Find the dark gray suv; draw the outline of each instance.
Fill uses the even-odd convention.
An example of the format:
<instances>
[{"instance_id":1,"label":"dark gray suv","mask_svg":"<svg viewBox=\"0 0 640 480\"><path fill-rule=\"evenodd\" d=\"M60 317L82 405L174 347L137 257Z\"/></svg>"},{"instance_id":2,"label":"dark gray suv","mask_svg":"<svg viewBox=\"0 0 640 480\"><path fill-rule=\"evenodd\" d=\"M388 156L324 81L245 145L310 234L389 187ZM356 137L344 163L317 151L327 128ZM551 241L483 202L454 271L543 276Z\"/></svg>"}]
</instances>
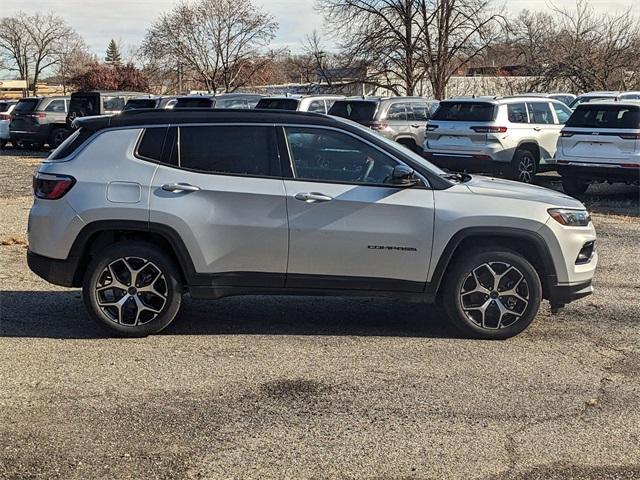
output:
<instances>
[{"instance_id":1,"label":"dark gray suv","mask_svg":"<svg viewBox=\"0 0 640 480\"><path fill-rule=\"evenodd\" d=\"M54 96L50 97L29 97L21 99L12 111L9 135L12 143L20 147L35 148L42 148L46 143L52 148L56 148L65 140L69 133L66 123L66 118L68 107L69 97Z\"/></svg>"}]
</instances>

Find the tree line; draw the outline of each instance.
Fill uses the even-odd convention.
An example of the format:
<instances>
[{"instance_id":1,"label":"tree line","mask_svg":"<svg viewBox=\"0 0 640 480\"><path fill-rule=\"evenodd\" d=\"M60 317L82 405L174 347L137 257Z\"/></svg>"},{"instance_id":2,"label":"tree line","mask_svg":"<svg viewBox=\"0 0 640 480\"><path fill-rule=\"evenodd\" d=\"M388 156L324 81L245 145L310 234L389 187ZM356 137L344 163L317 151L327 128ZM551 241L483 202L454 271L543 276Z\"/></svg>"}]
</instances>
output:
<instances>
[{"instance_id":1,"label":"tree line","mask_svg":"<svg viewBox=\"0 0 640 480\"><path fill-rule=\"evenodd\" d=\"M507 76L519 72L527 81L518 87L534 92L563 88L575 91L640 88L640 24L631 11L597 14L586 0L578 0L571 8L551 6L544 12L523 11L515 17L506 15L495 0L316 0L315 6L324 18L323 33L310 32L296 53L272 46L279 27L273 16L250 0L192 0L179 2L169 11L160 15L146 31L143 42L125 59L116 40L109 42L103 59L92 53L82 38L61 17L54 14L18 14L0 19L0 68L21 79L27 79L32 91L37 94L37 84L44 77L76 89L118 89L171 92L193 89L221 92L229 92L258 85L290 83L320 84L329 89L338 89L346 83L357 82L405 95L428 94L444 99L451 77L474 67L496 67L492 72Z\"/></svg>"}]
</instances>

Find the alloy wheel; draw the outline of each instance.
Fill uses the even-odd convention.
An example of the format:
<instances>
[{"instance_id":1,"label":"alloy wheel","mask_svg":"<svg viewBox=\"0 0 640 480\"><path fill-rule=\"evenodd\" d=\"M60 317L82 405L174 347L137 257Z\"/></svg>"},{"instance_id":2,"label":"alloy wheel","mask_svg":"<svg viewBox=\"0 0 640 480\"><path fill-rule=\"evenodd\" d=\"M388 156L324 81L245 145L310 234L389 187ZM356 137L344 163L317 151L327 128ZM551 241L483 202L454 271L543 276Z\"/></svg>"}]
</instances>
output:
<instances>
[{"instance_id":1,"label":"alloy wheel","mask_svg":"<svg viewBox=\"0 0 640 480\"><path fill-rule=\"evenodd\" d=\"M518 163L518 178L521 182L528 183L532 183L533 179L535 175L536 168L534 159L530 155L526 154L521 157Z\"/></svg>"},{"instance_id":2,"label":"alloy wheel","mask_svg":"<svg viewBox=\"0 0 640 480\"><path fill-rule=\"evenodd\" d=\"M65 131L57 131L53 137L53 147L56 148L60 146L65 140L67 136Z\"/></svg>"},{"instance_id":3,"label":"alloy wheel","mask_svg":"<svg viewBox=\"0 0 640 480\"><path fill-rule=\"evenodd\" d=\"M146 324L157 318L167 304L168 294L168 289L164 274L155 264L144 258L138 257L122 257L113 261L106 266L99 276L95 286L95 297L98 305L103 314L111 321L118 324L129 326L136 326Z\"/></svg>"},{"instance_id":4,"label":"alloy wheel","mask_svg":"<svg viewBox=\"0 0 640 480\"><path fill-rule=\"evenodd\" d=\"M482 264L471 271L463 282L459 294L460 304L466 316L473 322L481 328L495 330L509 327L516 323L526 312L530 299L530 289L523 273L515 267L505 262L492 262Z\"/></svg>"}]
</instances>

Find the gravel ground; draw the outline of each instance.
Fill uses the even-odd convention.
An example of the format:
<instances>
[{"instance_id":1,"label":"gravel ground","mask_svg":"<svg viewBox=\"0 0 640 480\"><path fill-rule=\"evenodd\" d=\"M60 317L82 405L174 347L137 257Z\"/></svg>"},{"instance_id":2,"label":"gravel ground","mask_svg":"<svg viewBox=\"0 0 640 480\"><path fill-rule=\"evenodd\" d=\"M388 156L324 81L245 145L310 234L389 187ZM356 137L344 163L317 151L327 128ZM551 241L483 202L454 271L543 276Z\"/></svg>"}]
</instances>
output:
<instances>
[{"instance_id":1,"label":"gravel ground","mask_svg":"<svg viewBox=\"0 0 640 480\"><path fill-rule=\"evenodd\" d=\"M37 158L0 153L1 201L0 244L0 277L0 479L75 479L326 478L535 480L640 479L640 215L637 188L600 186L585 198L599 233L600 264L595 281L596 293L552 317L546 305L530 329L517 338L502 342L470 341L453 337L430 307L380 299L275 298L243 297L211 302L186 300L181 316L162 334L144 339L111 339L85 318L79 291L53 287L38 279L25 265L24 229L30 204L29 183ZM557 177L543 176L541 183L557 188Z\"/></svg>"}]
</instances>

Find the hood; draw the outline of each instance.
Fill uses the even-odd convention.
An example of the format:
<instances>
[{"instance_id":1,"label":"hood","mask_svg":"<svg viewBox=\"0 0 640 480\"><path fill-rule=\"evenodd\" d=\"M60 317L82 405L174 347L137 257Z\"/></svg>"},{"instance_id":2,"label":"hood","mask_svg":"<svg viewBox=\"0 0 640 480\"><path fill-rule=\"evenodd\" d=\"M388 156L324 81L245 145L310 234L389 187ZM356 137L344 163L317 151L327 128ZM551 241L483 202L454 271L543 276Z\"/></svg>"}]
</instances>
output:
<instances>
[{"instance_id":1,"label":"hood","mask_svg":"<svg viewBox=\"0 0 640 480\"><path fill-rule=\"evenodd\" d=\"M585 209L584 205L578 200L563 193L557 191L542 187L509 180L474 175L471 180L464 183L472 193L488 196L535 201L557 207L579 209Z\"/></svg>"}]
</instances>

